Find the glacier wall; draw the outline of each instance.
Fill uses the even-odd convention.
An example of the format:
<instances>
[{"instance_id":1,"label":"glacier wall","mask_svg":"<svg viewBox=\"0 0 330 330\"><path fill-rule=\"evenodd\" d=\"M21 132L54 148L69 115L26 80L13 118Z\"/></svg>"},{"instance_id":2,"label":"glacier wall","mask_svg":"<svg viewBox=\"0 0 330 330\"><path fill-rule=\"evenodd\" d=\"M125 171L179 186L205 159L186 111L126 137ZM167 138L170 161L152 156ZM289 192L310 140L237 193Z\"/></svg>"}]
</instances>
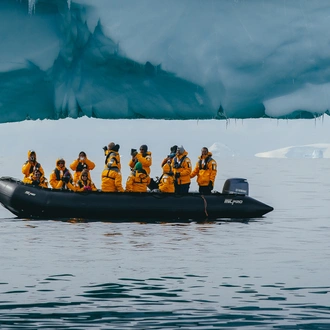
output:
<instances>
[{"instance_id":1,"label":"glacier wall","mask_svg":"<svg viewBox=\"0 0 330 330\"><path fill-rule=\"evenodd\" d=\"M330 61L329 50L330 4L328 0L285 0L281 1L265 0L179 0L110 0L1 0L0 5L0 123L30 119L55 119L68 117L127 118L189 119L198 118L256 118L263 117L286 118L312 118L329 112L330 96Z\"/></svg>"}]
</instances>

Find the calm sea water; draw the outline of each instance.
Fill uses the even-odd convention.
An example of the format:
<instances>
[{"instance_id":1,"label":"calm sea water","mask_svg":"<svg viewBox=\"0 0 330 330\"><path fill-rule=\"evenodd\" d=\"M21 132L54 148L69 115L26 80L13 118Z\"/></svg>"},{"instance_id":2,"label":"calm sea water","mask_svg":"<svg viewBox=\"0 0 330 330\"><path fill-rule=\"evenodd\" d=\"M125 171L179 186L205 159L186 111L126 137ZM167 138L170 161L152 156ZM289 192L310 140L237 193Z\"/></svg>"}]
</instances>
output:
<instances>
[{"instance_id":1,"label":"calm sea water","mask_svg":"<svg viewBox=\"0 0 330 330\"><path fill-rule=\"evenodd\" d=\"M197 223L181 224L109 223L99 222L87 223L48 221L34 221L14 218L6 209L0 208L0 259L1 263L0 282L0 329L211 329L215 328L230 329L330 329L330 161L323 159L290 160L286 159L234 159L219 161L219 174L217 184L219 190L227 177L246 177L250 184L250 195L274 207L274 211L263 218L242 222Z\"/></svg>"}]
</instances>

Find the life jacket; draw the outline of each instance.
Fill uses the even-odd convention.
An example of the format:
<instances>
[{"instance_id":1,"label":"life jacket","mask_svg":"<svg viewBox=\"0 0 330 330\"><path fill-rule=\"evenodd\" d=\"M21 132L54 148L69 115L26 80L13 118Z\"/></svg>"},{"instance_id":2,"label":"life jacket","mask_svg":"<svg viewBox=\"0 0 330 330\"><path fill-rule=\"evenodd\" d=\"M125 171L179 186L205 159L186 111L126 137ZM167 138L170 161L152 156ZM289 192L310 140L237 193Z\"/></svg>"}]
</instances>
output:
<instances>
[{"instance_id":1,"label":"life jacket","mask_svg":"<svg viewBox=\"0 0 330 330\"><path fill-rule=\"evenodd\" d=\"M81 172L85 169L88 169L88 165L85 163L83 163L79 162L76 169L76 172Z\"/></svg>"},{"instance_id":2,"label":"life jacket","mask_svg":"<svg viewBox=\"0 0 330 330\"><path fill-rule=\"evenodd\" d=\"M103 177L106 177L110 179L115 180L115 178L111 177L109 177L109 175L110 171L114 171L118 173L120 172L119 168L115 166L110 166L112 167L108 168L108 170L105 176L104 174Z\"/></svg>"},{"instance_id":3,"label":"life jacket","mask_svg":"<svg viewBox=\"0 0 330 330\"><path fill-rule=\"evenodd\" d=\"M146 183L142 180L146 180L144 179L148 178L148 176L147 172L143 169L139 170L140 171L133 170L133 174L135 178L135 183ZM135 174L140 173L145 174L145 176L138 176ZM141 181L140 182L136 180L137 178Z\"/></svg>"},{"instance_id":4,"label":"life jacket","mask_svg":"<svg viewBox=\"0 0 330 330\"><path fill-rule=\"evenodd\" d=\"M41 167L40 163L36 162L36 163L35 165L31 165L29 169L29 172L30 174L34 172L34 170L39 169ZM26 161L25 164L29 163L29 161Z\"/></svg>"},{"instance_id":5,"label":"life jacket","mask_svg":"<svg viewBox=\"0 0 330 330\"><path fill-rule=\"evenodd\" d=\"M204 163L203 165L203 161L201 158L199 161L199 169L202 170L202 169L205 170L207 169L207 166L210 161L213 160L212 157L208 156L204 159Z\"/></svg>"},{"instance_id":6,"label":"life jacket","mask_svg":"<svg viewBox=\"0 0 330 330\"><path fill-rule=\"evenodd\" d=\"M117 158L118 154L118 153L111 150L107 153L105 160L105 165L107 165L109 157L110 157L111 155L116 162L118 166L118 164L119 162Z\"/></svg>"},{"instance_id":7,"label":"life jacket","mask_svg":"<svg viewBox=\"0 0 330 330\"><path fill-rule=\"evenodd\" d=\"M60 171L60 169L59 171L56 167L54 171L54 172L56 176L56 180L59 181L61 180ZM65 169L61 171L63 171L63 174L69 171L68 170L67 168L63 168Z\"/></svg>"},{"instance_id":8,"label":"life jacket","mask_svg":"<svg viewBox=\"0 0 330 330\"><path fill-rule=\"evenodd\" d=\"M177 156L175 156L174 161L174 168L181 168L182 166L182 164L184 160L187 156L188 155L184 155L178 162L178 160Z\"/></svg>"}]
</instances>

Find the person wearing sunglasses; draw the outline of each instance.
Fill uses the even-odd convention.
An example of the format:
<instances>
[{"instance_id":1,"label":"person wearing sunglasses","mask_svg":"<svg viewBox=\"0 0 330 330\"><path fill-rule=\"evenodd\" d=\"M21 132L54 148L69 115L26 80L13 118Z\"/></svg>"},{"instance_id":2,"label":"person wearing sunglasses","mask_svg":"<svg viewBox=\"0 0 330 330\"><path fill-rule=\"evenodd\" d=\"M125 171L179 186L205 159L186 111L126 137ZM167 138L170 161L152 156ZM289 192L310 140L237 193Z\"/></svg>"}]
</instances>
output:
<instances>
[{"instance_id":1,"label":"person wearing sunglasses","mask_svg":"<svg viewBox=\"0 0 330 330\"><path fill-rule=\"evenodd\" d=\"M70 172L66 167L65 164L65 160L62 158L60 158L56 160L56 166L54 170L52 172L50 176L49 182L52 188L55 189L65 189L76 190L75 186L72 183L72 176Z\"/></svg>"},{"instance_id":2,"label":"person wearing sunglasses","mask_svg":"<svg viewBox=\"0 0 330 330\"><path fill-rule=\"evenodd\" d=\"M75 189L76 187L75 191L80 192L97 191L97 189L95 185L91 180L89 175L89 171L87 169L83 169L85 170L82 170L79 180L76 182Z\"/></svg>"},{"instance_id":3,"label":"person wearing sunglasses","mask_svg":"<svg viewBox=\"0 0 330 330\"><path fill-rule=\"evenodd\" d=\"M37 169L29 176L29 181L26 182L26 183L45 188L48 188L48 182L47 180L41 172L41 171Z\"/></svg>"}]
</instances>

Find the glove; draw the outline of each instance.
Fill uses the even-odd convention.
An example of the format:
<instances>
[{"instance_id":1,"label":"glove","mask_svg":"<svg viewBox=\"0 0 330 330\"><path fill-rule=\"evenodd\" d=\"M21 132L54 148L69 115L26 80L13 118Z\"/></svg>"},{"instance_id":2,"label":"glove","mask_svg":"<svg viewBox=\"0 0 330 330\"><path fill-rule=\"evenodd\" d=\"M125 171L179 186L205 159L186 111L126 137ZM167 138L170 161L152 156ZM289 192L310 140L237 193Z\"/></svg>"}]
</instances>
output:
<instances>
[{"instance_id":1,"label":"glove","mask_svg":"<svg viewBox=\"0 0 330 330\"><path fill-rule=\"evenodd\" d=\"M213 182L211 181L210 180L208 186L210 190L213 190Z\"/></svg>"},{"instance_id":2,"label":"glove","mask_svg":"<svg viewBox=\"0 0 330 330\"><path fill-rule=\"evenodd\" d=\"M175 178L180 178L180 173L178 172L176 173L175 174Z\"/></svg>"},{"instance_id":3,"label":"glove","mask_svg":"<svg viewBox=\"0 0 330 330\"><path fill-rule=\"evenodd\" d=\"M40 168L40 164L38 162L35 166L35 169L39 169Z\"/></svg>"},{"instance_id":4,"label":"glove","mask_svg":"<svg viewBox=\"0 0 330 330\"><path fill-rule=\"evenodd\" d=\"M103 149L105 151L109 150L108 149L107 146L104 146Z\"/></svg>"},{"instance_id":5,"label":"glove","mask_svg":"<svg viewBox=\"0 0 330 330\"><path fill-rule=\"evenodd\" d=\"M68 176L63 176L62 179L63 182L68 183L70 181L70 177Z\"/></svg>"},{"instance_id":6,"label":"glove","mask_svg":"<svg viewBox=\"0 0 330 330\"><path fill-rule=\"evenodd\" d=\"M138 153L136 149L131 149L131 156L135 157L137 154Z\"/></svg>"}]
</instances>

